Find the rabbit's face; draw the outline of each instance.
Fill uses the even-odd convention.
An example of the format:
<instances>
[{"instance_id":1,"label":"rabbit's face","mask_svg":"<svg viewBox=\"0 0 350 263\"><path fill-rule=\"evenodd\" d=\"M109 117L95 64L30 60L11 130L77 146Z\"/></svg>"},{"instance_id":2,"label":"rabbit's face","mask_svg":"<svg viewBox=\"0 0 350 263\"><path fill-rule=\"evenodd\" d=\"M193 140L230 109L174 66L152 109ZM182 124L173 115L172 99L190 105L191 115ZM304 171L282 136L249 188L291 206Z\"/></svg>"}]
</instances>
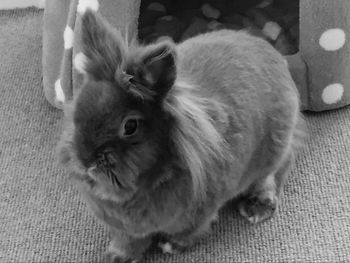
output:
<instances>
[{"instance_id":1,"label":"rabbit's face","mask_svg":"<svg viewBox=\"0 0 350 263\"><path fill-rule=\"evenodd\" d=\"M92 185L96 184L103 185L109 189L118 192L135 190L140 183L146 185L156 180L155 176L170 160L169 133L173 118L163 108L163 100L175 81L175 52L172 43L166 42L146 47L138 48L132 52L123 47L122 42L117 34L111 31L101 19L88 11L82 18L83 50L87 58L85 83L79 92L66 113L67 119L66 132L61 141L59 154L62 163L69 163L74 166L74 170L87 175Z\"/></svg>"},{"instance_id":2,"label":"rabbit's face","mask_svg":"<svg viewBox=\"0 0 350 263\"><path fill-rule=\"evenodd\" d=\"M121 188L133 187L138 179L138 175L147 173L152 167L156 165L160 158L164 160L169 153L167 148L168 144L170 120L159 104L151 102L142 101L142 99L130 94L114 83L89 81L80 93L75 103L73 115L74 128L73 143L77 158L92 177L97 180L99 175L106 176L109 181L116 187Z\"/></svg>"}]
</instances>

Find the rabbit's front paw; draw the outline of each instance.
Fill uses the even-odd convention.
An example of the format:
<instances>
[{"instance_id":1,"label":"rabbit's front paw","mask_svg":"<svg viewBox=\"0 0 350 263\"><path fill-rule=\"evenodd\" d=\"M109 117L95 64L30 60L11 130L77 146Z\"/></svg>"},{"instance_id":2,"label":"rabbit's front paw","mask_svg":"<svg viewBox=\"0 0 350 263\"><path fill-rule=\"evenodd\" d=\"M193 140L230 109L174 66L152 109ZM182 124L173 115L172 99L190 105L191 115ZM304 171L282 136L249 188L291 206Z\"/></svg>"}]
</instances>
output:
<instances>
[{"instance_id":1,"label":"rabbit's front paw","mask_svg":"<svg viewBox=\"0 0 350 263\"><path fill-rule=\"evenodd\" d=\"M255 224L265 220L273 216L277 208L278 199L274 194L269 196L251 196L245 197L241 199L238 206L240 214L244 217L251 223Z\"/></svg>"},{"instance_id":2,"label":"rabbit's front paw","mask_svg":"<svg viewBox=\"0 0 350 263\"><path fill-rule=\"evenodd\" d=\"M161 249L164 254L175 254L184 252L190 245L187 246L187 245L178 244L173 242L168 241L166 242L160 242L158 243L158 247Z\"/></svg>"},{"instance_id":3,"label":"rabbit's front paw","mask_svg":"<svg viewBox=\"0 0 350 263\"><path fill-rule=\"evenodd\" d=\"M170 240L172 239L161 238L158 242L158 247L161 249L164 254L173 254L180 253L184 251L189 247L192 245L182 242L181 243Z\"/></svg>"},{"instance_id":4,"label":"rabbit's front paw","mask_svg":"<svg viewBox=\"0 0 350 263\"><path fill-rule=\"evenodd\" d=\"M176 253L176 252L173 247L173 245L169 242L160 242L159 241L158 246L162 251L165 254L172 254Z\"/></svg>"}]
</instances>

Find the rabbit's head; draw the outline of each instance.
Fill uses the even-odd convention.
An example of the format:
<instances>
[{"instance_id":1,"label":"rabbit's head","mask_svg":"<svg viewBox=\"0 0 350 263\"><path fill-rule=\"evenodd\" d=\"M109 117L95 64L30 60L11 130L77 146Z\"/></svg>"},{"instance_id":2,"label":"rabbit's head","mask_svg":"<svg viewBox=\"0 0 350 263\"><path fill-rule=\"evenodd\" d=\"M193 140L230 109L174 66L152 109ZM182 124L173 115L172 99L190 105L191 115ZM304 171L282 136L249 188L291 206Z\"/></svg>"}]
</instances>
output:
<instances>
[{"instance_id":1,"label":"rabbit's head","mask_svg":"<svg viewBox=\"0 0 350 263\"><path fill-rule=\"evenodd\" d=\"M92 185L97 184L105 186L105 191L120 194L134 191L140 183L146 184L158 180L157 175L163 174L162 170L170 163L172 153L169 141L169 135L173 119L168 112L163 109L163 102L168 92L173 86L176 76L176 55L174 42L167 41L143 47L126 45L119 32L114 30L99 16L88 10L82 17L82 51L86 57L84 83L72 102L67 107L65 114L67 119L64 132L58 150L59 158L62 163L71 166L76 173L86 177Z\"/></svg>"}]
</instances>

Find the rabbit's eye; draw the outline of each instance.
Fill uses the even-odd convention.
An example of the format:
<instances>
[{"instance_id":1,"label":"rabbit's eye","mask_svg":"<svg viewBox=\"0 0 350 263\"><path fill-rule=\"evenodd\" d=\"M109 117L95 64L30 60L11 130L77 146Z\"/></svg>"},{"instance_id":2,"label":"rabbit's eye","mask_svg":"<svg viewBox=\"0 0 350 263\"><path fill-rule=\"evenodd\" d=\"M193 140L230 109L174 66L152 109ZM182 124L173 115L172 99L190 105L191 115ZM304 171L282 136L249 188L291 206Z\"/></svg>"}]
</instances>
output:
<instances>
[{"instance_id":1,"label":"rabbit's eye","mask_svg":"<svg viewBox=\"0 0 350 263\"><path fill-rule=\"evenodd\" d=\"M127 119L125 123L123 128L124 128L122 135L125 136L130 136L136 133L138 128L139 122L138 124L138 119Z\"/></svg>"}]
</instances>

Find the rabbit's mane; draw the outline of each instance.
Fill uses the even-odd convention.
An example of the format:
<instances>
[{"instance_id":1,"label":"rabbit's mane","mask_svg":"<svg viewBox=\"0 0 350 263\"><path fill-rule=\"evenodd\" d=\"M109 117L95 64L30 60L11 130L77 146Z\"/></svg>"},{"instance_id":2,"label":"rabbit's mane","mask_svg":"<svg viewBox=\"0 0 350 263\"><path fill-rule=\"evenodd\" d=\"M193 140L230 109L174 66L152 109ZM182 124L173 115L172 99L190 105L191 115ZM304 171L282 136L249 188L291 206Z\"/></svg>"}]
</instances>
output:
<instances>
[{"instance_id":1,"label":"rabbit's mane","mask_svg":"<svg viewBox=\"0 0 350 263\"><path fill-rule=\"evenodd\" d=\"M196 86L190 84L182 81L176 81L164 102L164 108L172 115L175 120L175 125L172 134L172 140L179 155L180 159L189 170L192 176L194 195L201 199L206 194L207 180L207 176L213 166L214 163L220 163L224 164L228 157L226 153L225 141L222 135L216 127L217 123L212 117L218 118L220 122L227 122L227 114L225 110L226 106L222 103L216 100L206 98L200 95Z\"/></svg>"},{"instance_id":2,"label":"rabbit's mane","mask_svg":"<svg viewBox=\"0 0 350 263\"><path fill-rule=\"evenodd\" d=\"M170 135L181 166L189 170L193 183L193 189L196 197L202 197L206 194L207 176L216 167L226 164L228 156L226 152L225 141L218 127L219 122L227 121L227 113L225 105L218 100L211 98L204 97L197 86L187 81L176 80L176 62L177 58L175 44L171 41L163 41L144 46L136 41L135 37L128 34L127 27L123 38L121 32L112 28L102 17L96 16L93 12L87 11L82 18L82 36L83 50L88 59L85 68L86 73L96 80L117 81L124 90L145 101L157 100L161 99L165 110L171 115L175 123Z\"/></svg>"}]
</instances>

